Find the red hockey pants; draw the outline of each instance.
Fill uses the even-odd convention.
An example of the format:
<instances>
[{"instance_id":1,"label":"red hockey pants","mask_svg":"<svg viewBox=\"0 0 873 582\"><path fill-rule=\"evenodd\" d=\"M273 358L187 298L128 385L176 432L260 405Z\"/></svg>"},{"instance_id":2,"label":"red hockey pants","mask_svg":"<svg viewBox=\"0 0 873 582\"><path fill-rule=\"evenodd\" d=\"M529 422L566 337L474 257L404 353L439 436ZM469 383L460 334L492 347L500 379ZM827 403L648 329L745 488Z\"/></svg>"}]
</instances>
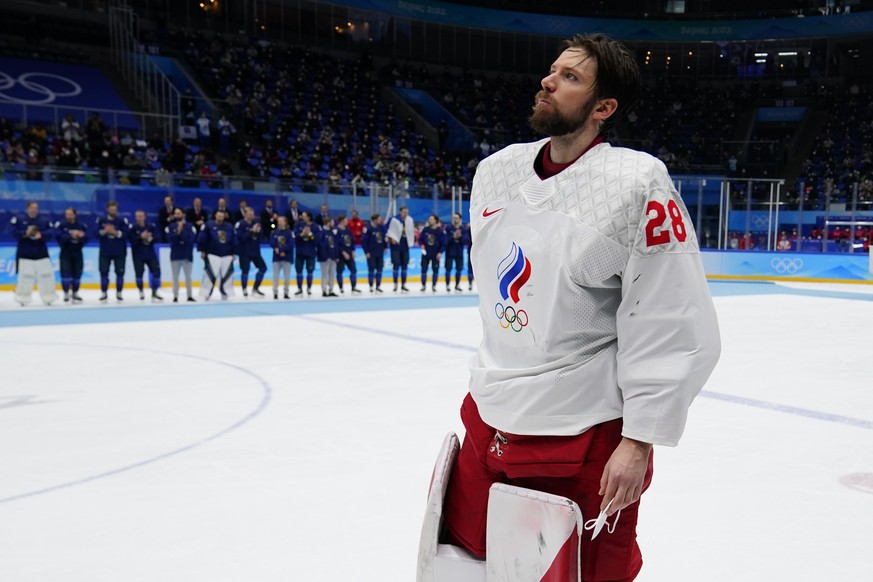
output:
<instances>
[{"instance_id":1,"label":"red hockey pants","mask_svg":"<svg viewBox=\"0 0 873 582\"><path fill-rule=\"evenodd\" d=\"M586 521L597 517L602 499L598 494L605 464L621 440L622 420L618 419L597 425L577 436L528 436L499 433L482 420L472 396L468 394L461 408L461 416L466 429L466 436L452 471L444 508L447 541L464 547L480 557L485 556L486 538L486 516L489 488L495 481L567 497L578 504ZM636 541L636 530L639 502L622 510L617 526L612 534L604 527L595 541L591 539L591 531L583 532L581 543L583 580L587 582L616 581L632 581L642 567L642 557ZM649 487L653 468L651 455L642 491ZM614 514L607 521L611 525L616 518Z\"/></svg>"}]
</instances>

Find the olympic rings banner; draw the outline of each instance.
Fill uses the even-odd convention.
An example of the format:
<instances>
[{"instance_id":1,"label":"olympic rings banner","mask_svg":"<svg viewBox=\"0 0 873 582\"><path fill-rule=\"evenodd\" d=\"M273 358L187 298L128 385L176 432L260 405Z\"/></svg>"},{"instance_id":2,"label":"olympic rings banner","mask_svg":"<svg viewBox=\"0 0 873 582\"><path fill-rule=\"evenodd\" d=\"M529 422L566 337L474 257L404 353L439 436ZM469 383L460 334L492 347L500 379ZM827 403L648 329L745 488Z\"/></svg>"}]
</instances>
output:
<instances>
[{"instance_id":1,"label":"olympic rings banner","mask_svg":"<svg viewBox=\"0 0 873 582\"><path fill-rule=\"evenodd\" d=\"M16 120L26 113L28 122L54 123L55 119L55 108L59 108L58 122L68 113L72 113L82 124L86 119L81 111L63 111L64 107L129 111L129 108L100 69L92 66L67 64L28 59L4 58L0 59L0 116ZM136 122L132 115L130 119L118 121L124 128ZM105 123L111 121L104 118Z\"/></svg>"},{"instance_id":2,"label":"olympic rings banner","mask_svg":"<svg viewBox=\"0 0 873 582\"><path fill-rule=\"evenodd\" d=\"M870 259L865 252L829 254L809 253L737 251L702 251L704 270L708 276L757 279L787 279L833 281L873 281L870 266Z\"/></svg>"}]
</instances>

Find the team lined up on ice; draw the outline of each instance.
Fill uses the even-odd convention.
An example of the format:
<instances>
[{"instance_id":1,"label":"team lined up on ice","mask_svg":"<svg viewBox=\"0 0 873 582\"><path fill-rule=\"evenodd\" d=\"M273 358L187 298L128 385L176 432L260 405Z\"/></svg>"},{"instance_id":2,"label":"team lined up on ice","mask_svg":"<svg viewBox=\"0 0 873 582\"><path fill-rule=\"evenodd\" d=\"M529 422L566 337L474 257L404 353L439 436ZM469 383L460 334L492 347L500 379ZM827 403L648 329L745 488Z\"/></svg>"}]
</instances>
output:
<instances>
[{"instance_id":1,"label":"team lined up on ice","mask_svg":"<svg viewBox=\"0 0 873 582\"><path fill-rule=\"evenodd\" d=\"M358 246L367 258L369 292L380 294L386 249L390 249L395 292L407 292L407 273L410 260L409 249L418 244L421 248L421 290L425 291L430 267L432 290L436 292L441 261L444 256L446 288L450 293L453 270L455 291L459 291L466 248L468 287L472 289L473 275L469 257L471 242L469 225L463 225L460 214L454 214L451 223L442 225L438 216L432 214L419 232L405 206L386 221L377 213L365 224L353 210L351 218L341 215L334 219L324 206L317 222L310 211L300 211L294 224L287 215L276 215L265 228L255 217L253 209L241 203L240 220L230 223L230 211L221 206L212 213L212 219L200 221L199 227L187 220L184 209L173 207L169 196L164 229L149 220L144 210L136 210L133 224L118 214L118 202L108 201L105 212L91 229L80 221L73 207L65 209L64 219L53 223L39 213L38 203L30 202L24 215L12 219L13 235L18 242L16 300L22 305L29 304L36 284L44 303L50 304L58 300L54 272L48 255L48 243L54 238L60 247L60 274L64 302L80 303L79 287L84 269L83 247L95 238L99 242L100 302L107 303L111 270L115 274L116 301L122 301L127 250L129 244L140 300L145 300L144 271L148 270L152 302L161 302L161 269L155 244L163 240L169 243L172 272L173 303L179 301L181 278L185 279L187 301L194 302L191 273L196 249L204 263L204 274L199 292L204 301L216 294L225 300L234 294L234 263L238 257L242 293L247 297L250 266L256 267L251 296L266 296L260 289L267 267L261 252L261 240L267 241L272 252L273 274L273 298L278 300L280 282L283 287L283 297L289 300L292 264L296 275L296 296L311 296L316 261L321 269L322 296L335 297L344 292L344 271L348 268L351 293L358 294L356 255Z\"/></svg>"}]
</instances>

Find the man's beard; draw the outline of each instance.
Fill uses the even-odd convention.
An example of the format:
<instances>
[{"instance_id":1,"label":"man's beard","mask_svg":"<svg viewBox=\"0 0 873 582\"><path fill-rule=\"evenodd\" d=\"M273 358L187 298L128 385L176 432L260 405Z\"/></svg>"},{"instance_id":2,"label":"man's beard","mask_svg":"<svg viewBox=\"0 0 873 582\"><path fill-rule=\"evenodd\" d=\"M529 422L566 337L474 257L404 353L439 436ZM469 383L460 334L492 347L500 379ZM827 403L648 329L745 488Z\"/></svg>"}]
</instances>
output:
<instances>
[{"instance_id":1,"label":"man's beard","mask_svg":"<svg viewBox=\"0 0 873 582\"><path fill-rule=\"evenodd\" d=\"M555 109L554 104L550 105L554 110L550 112L543 109L538 109L537 104L541 98L547 97L545 91L539 91L535 97L535 104L531 115L528 120L529 127L537 133L553 137L563 136L574 133L582 129L586 123L594 107L595 102L593 98L581 104L575 113L569 116L563 114Z\"/></svg>"}]
</instances>

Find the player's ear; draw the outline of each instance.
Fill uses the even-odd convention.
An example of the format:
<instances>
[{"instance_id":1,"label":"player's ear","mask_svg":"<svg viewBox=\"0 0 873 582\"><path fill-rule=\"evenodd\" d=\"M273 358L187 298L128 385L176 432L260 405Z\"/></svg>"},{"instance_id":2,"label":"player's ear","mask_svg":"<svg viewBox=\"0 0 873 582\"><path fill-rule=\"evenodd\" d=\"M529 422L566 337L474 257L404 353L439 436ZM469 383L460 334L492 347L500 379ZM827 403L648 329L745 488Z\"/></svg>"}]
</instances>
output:
<instances>
[{"instance_id":1,"label":"player's ear","mask_svg":"<svg viewBox=\"0 0 873 582\"><path fill-rule=\"evenodd\" d=\"M603 121L609 118L617 110L618 102L615 98L608 98L599 102L593 110L592 117L596 120Z\"/></svg>"}]
</instances>

